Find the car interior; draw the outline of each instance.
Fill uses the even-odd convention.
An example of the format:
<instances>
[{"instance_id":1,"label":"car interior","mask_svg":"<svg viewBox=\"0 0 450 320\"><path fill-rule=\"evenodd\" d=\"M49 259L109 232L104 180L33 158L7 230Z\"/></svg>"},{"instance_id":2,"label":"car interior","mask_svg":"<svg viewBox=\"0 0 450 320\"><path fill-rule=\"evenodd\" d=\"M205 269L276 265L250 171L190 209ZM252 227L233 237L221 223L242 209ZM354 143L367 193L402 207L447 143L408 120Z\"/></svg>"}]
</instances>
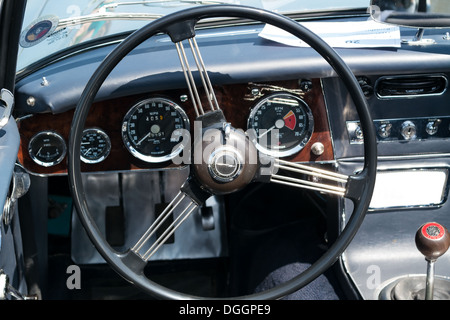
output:
<instances>
[{"instance_id":1,"label":"car interior","mask_svg":"<svg viewBox=\"0 0 450 320\"><path fill-rule=\"evenodd\" d=\"M0 285L1 299L78 300L233 299L334 300L450 300L449 214L450 122L449 102L450 50L450 4L441 0L357 0L314 7L303 1L254 1L86 1L86 8L68 1L43 3L23 0L23 23L17 31L18 64L12 93L4 88L0 95L4 107L15 106L0 131L3 209L0 243ZM49 15L60 5L67 18Z\"/></svg>"}]
</instances>

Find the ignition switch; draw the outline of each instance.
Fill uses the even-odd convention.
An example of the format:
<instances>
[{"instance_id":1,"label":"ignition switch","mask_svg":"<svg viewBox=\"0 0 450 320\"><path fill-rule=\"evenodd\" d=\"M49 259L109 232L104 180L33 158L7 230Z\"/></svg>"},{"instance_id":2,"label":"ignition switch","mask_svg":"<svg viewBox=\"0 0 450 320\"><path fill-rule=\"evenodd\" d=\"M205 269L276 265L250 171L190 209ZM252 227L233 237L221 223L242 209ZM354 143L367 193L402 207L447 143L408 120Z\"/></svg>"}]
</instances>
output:
<instances>
[{"instance_id":1,"label":"ignition switch","mask_svg":"<svg viewBox=\"0 0 450 320\"><path fill-rule=\"evenodd\" d=\"M415 139L416 135L416 125L411 121L406 121L402 123L401 128L401 134L405 140L410 140Z\"/></svg>"}]
</instances>

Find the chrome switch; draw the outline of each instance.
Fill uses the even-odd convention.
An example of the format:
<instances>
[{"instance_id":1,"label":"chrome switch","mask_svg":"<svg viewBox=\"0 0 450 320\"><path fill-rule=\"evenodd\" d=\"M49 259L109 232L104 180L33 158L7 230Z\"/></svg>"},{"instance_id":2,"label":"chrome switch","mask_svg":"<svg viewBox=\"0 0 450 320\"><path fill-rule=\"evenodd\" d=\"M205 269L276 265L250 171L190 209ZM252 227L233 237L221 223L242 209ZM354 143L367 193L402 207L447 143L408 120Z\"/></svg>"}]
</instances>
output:
<instances>
[{"instance_id":1,"label":"chrome switch","mask_svg":"<svg viewBox=\"0 0 450 320\"><path fill-rule=\"evenodd\" d=\"M439 119L435 119L437 120L429 121L426 126L426 130L427 134L431 136L436 134L438 130L438 127L441 122L441 120Z\"/></svg>"},{"instance_id":2,"label":"chrome switch","mask_svg":"<svg viewBox=\"0 0 450 320\"><path fill-rule=\"evenodd\" d=\"M384 139L389 137L391 133L392 125L391 123L384 123L379 126L378 131L379 136Z\"/></svg>"},{"instance_id":3,"label":"chrome switch","mask_svg":"<svg viewBox=\"0 0 450 320\"><path fill-rule=\"evenodd\" d=\"M416 125L411 121L404 121L401 126L401 133L402 137L406 140L411 140L416 138L416 132L417 134Z\"/></svg>"}]
</instances>

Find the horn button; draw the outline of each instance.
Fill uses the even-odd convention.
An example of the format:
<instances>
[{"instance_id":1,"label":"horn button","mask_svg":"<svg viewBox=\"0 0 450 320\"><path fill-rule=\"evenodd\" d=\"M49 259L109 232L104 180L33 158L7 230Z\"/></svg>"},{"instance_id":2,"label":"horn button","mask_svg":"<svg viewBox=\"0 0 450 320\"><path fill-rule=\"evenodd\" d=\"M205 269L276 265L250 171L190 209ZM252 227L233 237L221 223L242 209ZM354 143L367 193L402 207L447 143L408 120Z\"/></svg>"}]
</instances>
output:
<instances>
[{"instance_id":1,"label":"horn button","mask_svg":"<svg viewBox=\"0 0 450 320\"><path fill-rule=\"evenodd\" d=\"M247 136L243 130L236 129L224 122L203 129L201 137L196 139L194 143L194 159L192 168L197 179L203 187L213 194L225 194L234 192L243 188L251 182L255 176L257 171L258 165L257 149Z\"/></svg>"},{"instance_id":2,"label":"horn button","mask_svg":"<svg viewBox=\"0 0 450 320\"><path fill-rule=\"evenodd\" d=\"M215 181L220 182L230 182L237 178L241 172L243 167L244 162L241 154L235 149L230 147L225 146L219 148L213 152L210 156L208 160L208 169L211 176Z\"/></svg>"}]
</instances>

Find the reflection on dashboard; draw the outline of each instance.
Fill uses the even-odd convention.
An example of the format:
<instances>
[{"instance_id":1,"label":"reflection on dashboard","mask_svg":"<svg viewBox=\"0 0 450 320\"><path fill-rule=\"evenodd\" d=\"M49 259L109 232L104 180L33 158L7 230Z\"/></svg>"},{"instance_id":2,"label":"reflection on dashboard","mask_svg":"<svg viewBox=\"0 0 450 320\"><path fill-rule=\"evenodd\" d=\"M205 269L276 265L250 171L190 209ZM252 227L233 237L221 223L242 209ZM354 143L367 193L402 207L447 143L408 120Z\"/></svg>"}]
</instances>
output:
<instances>
[{"instance_id":1,"label":"reflection on dashboard","mask_svg":"<svg viewBox=\"0 0 450 320\"><path fill-rule=\"evenodd\" d=\"M146 162L155 163L171 160L181 152L183 147L179 142L183 129L189 129L189 121L187 116L183 109L173 102L167 99L161 98L152 98L137 103L126 114L122 124L122 138L127 149L137 158Z\"/></svg>"},{"instance_id":2,"label":"reflection on dashboard","mask_svg":"<svg viewBox=\"0 0 450 320\"><path fill-rule=\"evenodd\" d=\"M253 133L252 139L259 151L277 157L286 157L297 153L304 147L311 138L314 126L314 122L312 112L306 103L298 97L288 93L277 93L266 97L259 102L251 111L248 121L248 125L249 133Z\"/></svg>"}]
</instances>

